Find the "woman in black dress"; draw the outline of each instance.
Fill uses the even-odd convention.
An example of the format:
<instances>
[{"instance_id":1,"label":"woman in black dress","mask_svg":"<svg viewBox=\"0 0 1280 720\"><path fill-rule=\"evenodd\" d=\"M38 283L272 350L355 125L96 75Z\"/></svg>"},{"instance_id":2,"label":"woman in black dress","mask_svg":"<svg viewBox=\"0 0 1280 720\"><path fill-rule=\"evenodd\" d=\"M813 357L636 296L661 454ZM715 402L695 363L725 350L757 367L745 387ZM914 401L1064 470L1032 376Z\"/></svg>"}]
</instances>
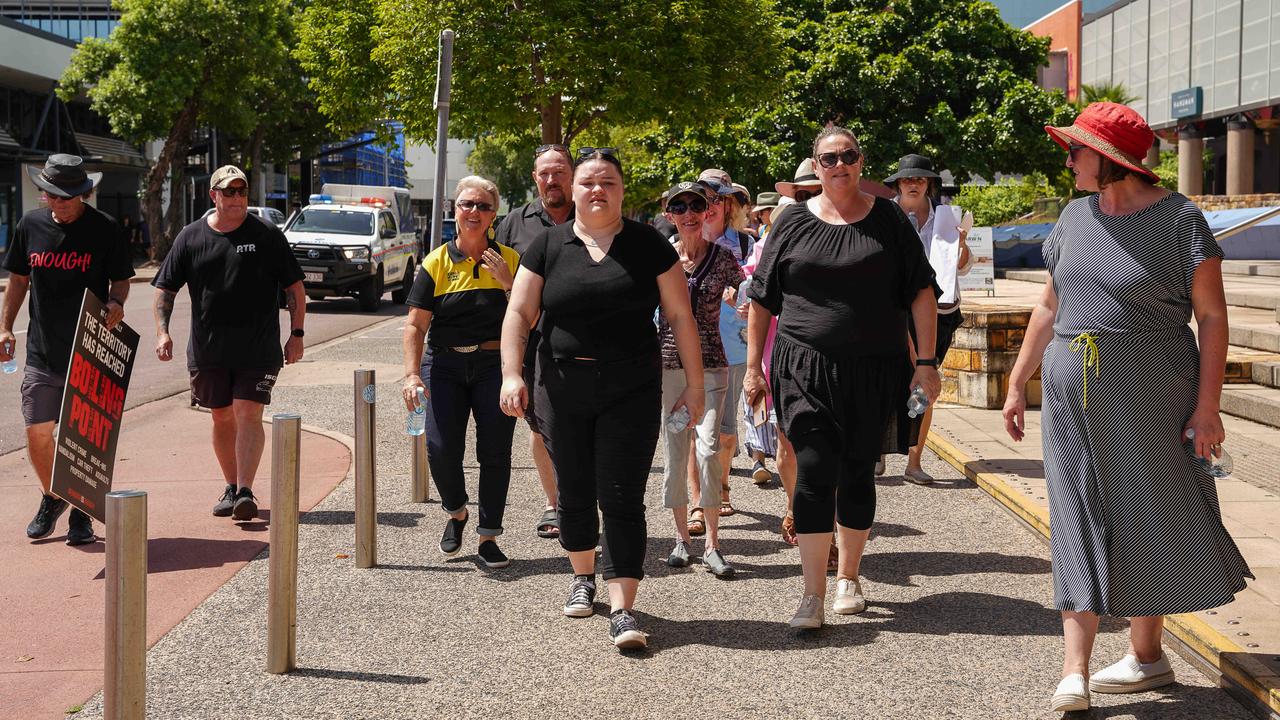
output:
<instances>
[{"instance_id":1,"label":"woman in black dress","mask_svg":"<svg viewBox=\"0 0 1280 720\"><path fill-rule=\"evenodd\" d=\"M861 612L867 607L859 580L859 565L875 513L874 465L881 451L905 453L916 438L919 423L906 417L906 404L913 387L921 386L932 403L940 388L936 357L919 357L913 372L907 347L908 312L916 326L921 348L934 348L937 286L916 232L896 204L859 191L862 157L855 137L847 128L829 127L817 136L813 153L823 193L788 211L776 223L750 286L747 373L743 385L752 404L765 392L772 392L781 431L793 444L799 466L793 508L802 559L805 592L790 625L813 630L823 622L827 559L834 519L839 524L837 590L833 610L841 615ZM772 315L780 316L767 389L762 370L763 348Z\"/></svg>"},{"instance_id":2,"label":"woman in black dress","mask_svg":"<svg viewBox=\"0 0 1280 720\"><path fill-rule=\"evenodd\" d=\"M619 649L642 648L647 642L631 612L643 570L647 537L644 494L659 434L662 381L661 358L654 314L659 306L672 331L686 383L671 412L687 406L691 418L701 419L704 409L702 356L684 271L671 244L650 226L622 218L623 184L621 164L612 149L581 149L573 180L574 221L544 230L523 254L502 330L503 383L499 403L506 414L522 417L532 390L537 422L556 472L561 546L567 551L574 574L563 613L571 617L591 617L595 593L595 547L600 544L611 609L610 638ZM530 328L536 320L540 328L534 388L526 388L521 369ZM600 542L600 514L603 518L604 540Z\"/></svg>"}]
</instances>

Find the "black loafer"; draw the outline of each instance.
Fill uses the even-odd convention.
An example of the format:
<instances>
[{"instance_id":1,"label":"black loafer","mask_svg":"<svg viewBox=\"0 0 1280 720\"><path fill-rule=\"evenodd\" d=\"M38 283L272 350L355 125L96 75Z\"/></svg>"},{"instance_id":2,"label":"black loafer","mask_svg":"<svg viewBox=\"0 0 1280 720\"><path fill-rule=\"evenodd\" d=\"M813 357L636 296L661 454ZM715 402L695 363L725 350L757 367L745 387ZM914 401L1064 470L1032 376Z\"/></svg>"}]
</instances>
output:
<instances>
[{"instance_id":1,"label":"black loafer","mask_svg":"<svg viewBox=\"0 0 1280 720\"><path fill-rule=\"evenodd\" d=\"M510 564L510 560L501 550L495 541L491 540L487 540L479 544L478 551L478 555L485 566L489 568L501 568L506 567Z\"/></svg>"},{"instance_id":2,"label":"black loafer","mask_svg":"<svg viewBox=\"0 0 1280 720\"><path fill-rule=\"evenodd\" d=\"M462 542L463 531L469 519L469 512L462 520L458 520L451 518L448 520L439 544L440 551L447 556L451 556L457 554L461 548Z\"/></svg>"}]
</instances>

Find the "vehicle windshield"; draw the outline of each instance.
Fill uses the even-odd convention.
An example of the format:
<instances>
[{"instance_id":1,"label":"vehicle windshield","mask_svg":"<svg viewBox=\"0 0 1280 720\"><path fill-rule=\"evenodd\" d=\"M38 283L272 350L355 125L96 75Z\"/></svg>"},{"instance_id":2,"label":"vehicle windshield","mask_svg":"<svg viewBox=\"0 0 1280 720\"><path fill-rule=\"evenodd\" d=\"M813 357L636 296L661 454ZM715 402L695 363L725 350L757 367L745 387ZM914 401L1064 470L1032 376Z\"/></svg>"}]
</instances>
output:
<instances>
[{"instance_id":1,"label":"vehicle windshield","mask_svg":"<svg viewBox=\"0 0 1280 720\"><path fill-rule=\"evenodd\" d=\"M373 231L373 213L360 211L311 207L300 211L286 229L303 232L319 232L356 235L370 235Z\"/></svg>"}]
</instances>

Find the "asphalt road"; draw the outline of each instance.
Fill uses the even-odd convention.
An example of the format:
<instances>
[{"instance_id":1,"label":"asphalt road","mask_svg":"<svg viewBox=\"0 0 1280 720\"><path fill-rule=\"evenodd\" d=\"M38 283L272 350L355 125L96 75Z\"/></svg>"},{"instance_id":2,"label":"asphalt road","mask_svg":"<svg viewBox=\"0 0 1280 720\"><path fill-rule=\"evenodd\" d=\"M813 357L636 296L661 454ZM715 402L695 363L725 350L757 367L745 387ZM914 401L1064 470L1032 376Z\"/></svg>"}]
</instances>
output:
<instances>
[{"instance_id":1,"label":"asphalt road","mask_svg":"<svg viewBox=\"0 0 1280 720\"><path fill-rule=\"evenodd\" d=\"M185 360L185 351L190 325L190 296L184 291L179 294L171 324L175 347L175 359L169 362L159 362L154 353L155 334L152 307L155 289L145 283L132 284L130 297L126 304L126 323L140 334L141 340L126 401L126 409L183 391L190 385ZM391 303L388 295L377 313L361 313L354 298L307 302L306 346L313 346L368 326L387 317L406 313L405 306ZM25 444L24 425L20 409L20 387L23 374L20 368L16 374L0 374L0 454L23 448ZM29 316L25 301L15 325L20 363L25 363L25 347ZM281 311L281 328L289 329L287 312Z\"/></svg>"}]
</instances>

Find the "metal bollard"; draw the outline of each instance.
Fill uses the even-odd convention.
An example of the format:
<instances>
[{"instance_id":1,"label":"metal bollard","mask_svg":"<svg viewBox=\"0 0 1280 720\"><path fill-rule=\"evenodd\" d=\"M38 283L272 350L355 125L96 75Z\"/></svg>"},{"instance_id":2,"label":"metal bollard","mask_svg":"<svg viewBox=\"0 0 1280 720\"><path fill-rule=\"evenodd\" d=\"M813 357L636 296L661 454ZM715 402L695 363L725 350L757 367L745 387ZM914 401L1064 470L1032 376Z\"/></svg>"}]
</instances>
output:
<instances>
[{"instance_id":1,"label":"metal bollard","mask_svg":"<svg viewBox=\"0 0 1280 720\"><path fill-rule=\"evenodd\" d=\"M139 489L108 492L106 503L107 516L105 626L104 715L107 720L139 720L145 716L146 688L147 524L147 494Z\"/></svg>"},{"instance_id":2,"label":"metal bollard","mask_svg":"<svg viewBox=\"0 0 1280 720\"><path fill-rule=\"evenodd\" d=\"M430 476L426 443L426 433L416 436L412 436L412 460L410 494L410 502L417 503L424 503L428 501Z\"/></svg>"},{"instance_id":3,"label":"metal bollard","mask_svg":"<svg viewBox=\"0 0 1280 720\"><path fill-rule=\"evenodd\" d=\"M355 504L356 568L369 568L376 565L376 489L375 440L376 390L375 370L359 368L354 374L355 436Z\"/></svg>"},{"instance_id":4,"label":"metal bollard","mask_svg":"<svg viewBox=\"0 0 1280 720\"><path fill-rule=\"evenodd\" d=\"M299 414L275 414L272 419L272 468L269 573L266 672L276 674L285 673L296 669L297 568L298 563L300 448L301 421Z\"/></svg>"}]
</instances>

